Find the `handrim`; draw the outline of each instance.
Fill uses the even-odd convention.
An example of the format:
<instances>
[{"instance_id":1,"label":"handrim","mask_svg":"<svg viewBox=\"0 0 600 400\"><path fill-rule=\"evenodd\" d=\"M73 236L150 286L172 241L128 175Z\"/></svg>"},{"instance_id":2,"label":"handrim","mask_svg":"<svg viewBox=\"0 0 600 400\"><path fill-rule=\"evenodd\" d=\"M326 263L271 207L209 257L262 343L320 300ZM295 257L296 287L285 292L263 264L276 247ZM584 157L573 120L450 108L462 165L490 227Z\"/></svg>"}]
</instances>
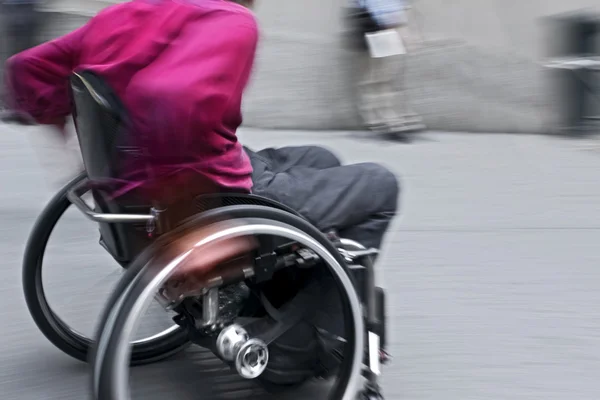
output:
<instances>
[{"instance_id":1,"label":"handrim","mask_svg":"<svg viewBox=\"0 0 600 400\"><path fill-rule=\"evenodd\" d=\"M82 173L68 183L49 201L37 219L26 244L26 252L23 262L23 282L27 306L36 324L46 338L60 350L77 359L84 361L89 348L92 343L92 339L69 326L53 309L49 303L45 293L42 275L44 268L45 254L48 248L48 243L59 222L72 203L67 199L66 194L74 185L86 179L86 174ZM159 342L181 330L180 326L174 325L169 328L151 336L137 340L132 343L137 346L148 346L152 341ZM154 361L163 357L154 355L150 357L142 357L131 362L136 365ZM170 355L174 351L168 350L164 355Z\"/></svg>"},{"instance_id":2,"label":"handrim","mask_svg":"<svg viewBox=\"0 0 600 400\"><path fill-rule=\"evenodd\" d=\"M122 309L122 305L140 279L136 279L123 293L116 306L111 310L106 323L99 338L95 364L94 391L97 396L101 388L98 374L104 369L102 364L105 357L109 343L113 341L116 333L116 347L111 350L113 357L110 373L111 390L116 399L130 399L130 392L127 369L132 347L128 340L134 333L145 310L150 304L156 292L165 283L175 270L191 253L191 249L180 255L149 278L138 297L134 301L133 306ZM362 369L364 340L364 323L359 299L352 283L344 268L324 246L297 228L285 223L264 218L237 218L238 221L243 220L246 224L232 227L228 226L209 235L195 244L192 248L197 248L212 242L243 236L256 235L267 235L283 237L300 243L316 252L329 267L337 281L344 288L345 300L350 307L354 328L354 351L352 355L352 364L341 400L353 400L357 391ZM145 273L154 271L153 259L143 268L138 277ZM119 332L116 323L117 318L121 320ZM125 313L122 319L118 315L121 311Z\"/></svg>"}]
</instances>

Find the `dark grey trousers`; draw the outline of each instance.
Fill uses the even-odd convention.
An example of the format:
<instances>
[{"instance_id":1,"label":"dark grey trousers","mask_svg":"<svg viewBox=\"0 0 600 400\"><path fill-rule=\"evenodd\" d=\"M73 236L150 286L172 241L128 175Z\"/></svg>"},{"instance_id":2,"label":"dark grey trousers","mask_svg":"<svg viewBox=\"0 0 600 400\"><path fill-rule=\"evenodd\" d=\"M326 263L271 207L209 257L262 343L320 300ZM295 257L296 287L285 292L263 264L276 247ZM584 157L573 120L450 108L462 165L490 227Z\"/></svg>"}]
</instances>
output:
<instances>
[{"instance_id":1,"label":"dark grey trousers","mask_svg":"<svg viewBox=\"0 0 600 400\"><path fill-rule=\"evenodd\" d=\"M399 193L399 185L395 175L384 167L374 163L365 163L342 166L340 160L332 153L326 149L314 146L271 148L255 152L246 148L253 167L254 194L270 198L286 205L297 211L315 226L324 232L335 229L341 237L355 240L367 247L380 248L384 236L392 219L396 215Z\"/></svg>"}]
</instances>

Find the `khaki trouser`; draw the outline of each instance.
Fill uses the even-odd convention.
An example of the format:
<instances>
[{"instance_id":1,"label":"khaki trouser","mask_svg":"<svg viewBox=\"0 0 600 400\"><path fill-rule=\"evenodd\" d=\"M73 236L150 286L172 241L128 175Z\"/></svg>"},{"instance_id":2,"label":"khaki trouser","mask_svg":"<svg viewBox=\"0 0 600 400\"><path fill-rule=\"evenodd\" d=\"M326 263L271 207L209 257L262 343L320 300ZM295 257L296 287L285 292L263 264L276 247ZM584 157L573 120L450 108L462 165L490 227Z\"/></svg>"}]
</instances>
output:
<instances>
[{"instance_id":1,"label":"khaki trouser","mask_svg":"<svg viewBox=\"0 0 600 400\"><path fill-rule=\"evenodd\" d=\"M406 54L382 58L372 58L368 51L358 52L356 65L357 71L357 104L359 113L365 126L374 130L387 131L397 131L409 124L421 119L412 111L407 93L404 89L404 76L406 72ZM406 47L406 31L404 27L398 29Z\"/></svg>"}]
</instances>

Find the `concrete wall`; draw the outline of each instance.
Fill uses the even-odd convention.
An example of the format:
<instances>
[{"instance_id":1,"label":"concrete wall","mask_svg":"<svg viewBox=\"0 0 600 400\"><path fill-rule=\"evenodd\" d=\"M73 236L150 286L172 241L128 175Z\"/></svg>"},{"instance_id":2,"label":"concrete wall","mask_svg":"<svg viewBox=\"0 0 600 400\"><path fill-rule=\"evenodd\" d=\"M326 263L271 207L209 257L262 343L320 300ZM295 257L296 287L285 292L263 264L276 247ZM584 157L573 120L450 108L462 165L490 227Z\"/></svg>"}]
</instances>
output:
<instances>
[{"instance_id":1,"label":"concrete wall","mask_svg":"<svg viewBox=\"0 0 600 400\"><path fill-rule=\"evenodd\" d=\"M399 83L403 82L415 110L423 116L429 128L443 130L518 132L548 132L553 125L558 100L548 83L546 70L540 64L548 40L544 36L545 29L538 20L542 17L585 7L600 9L598 0L451 0L415 0L410 25L412 44L409 54L398 68ZM246 125L266 128L351 129L358 126L352 100L353 63L357 55L343 48L341 9L346 0L263 0L258 2L257 12L263 32L256 72L244 105ZM110 0L55 0L48 3L51 10L84 12L90 15L108 4ZM53 29L63 30L72 23L58 22Z\"/></svg>"},{"instance_id":2,"label":"concrete wall","mask_svg":"<svg viewBox=\"0 0 600 400\"><path fill-rule=\"evenodd\" d=\"M540 64L549 40L544 37L546 30L540 21L541 17L585 7L599 8L597 0L572 0L568 2L545 0L416 0L410 26L414 45L403 66L399 65L399 78L403 80L416 111L422 114L429 128L447 130L526 132L547 132L553 126L557 103L545 69ZM342 25L339 10L345 0L331 0L324 7L319 0L264 2L257 10L263 24L264 36L256 77L246 104L246 120L249 125L286 128L353 128L357 123L351 101L353 53L344 50L341 40Z\"/></svg>"}]
</instances>

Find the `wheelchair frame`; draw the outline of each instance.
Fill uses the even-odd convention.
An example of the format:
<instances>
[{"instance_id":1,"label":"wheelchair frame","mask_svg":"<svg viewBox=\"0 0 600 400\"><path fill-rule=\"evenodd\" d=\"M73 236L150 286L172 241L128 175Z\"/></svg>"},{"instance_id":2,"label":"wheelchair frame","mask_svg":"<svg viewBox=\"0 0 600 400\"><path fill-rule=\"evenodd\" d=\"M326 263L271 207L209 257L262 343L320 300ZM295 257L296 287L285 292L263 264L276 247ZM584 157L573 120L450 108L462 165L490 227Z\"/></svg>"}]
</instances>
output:
<instances>
[{"instance_id":1,"label":"wheelchair frame","mask_svg":"<svg viewBox=\"0 0 600 400\"><path fill-rule=\"evenodd\" d=\"M364 284L362 293L366 301L361 300L361 304L365 307L362 318L366 320L365 330L367 335L366 342L362 340L368 351L368 359L362 375L367 379L367 383L360 395L362 399L383 399L378 382L378 377L381 373L381 365L389 362L389 356L385 350L385 344L380 343L381 338L385 335L385 322L380 320L382 311L378 310L374 267L372 261L372 257L378 254L378 250L366 248L358 242L343 238L334 238L334 243L339 253L348 264L350 270L364 270ZM100 223L122 223L157 222L160 217L160 212L153 208L149 214L131 214L103 213L92 210L81 197L91 189L84 179L67 193L68 200L85 216L92 221ZM227 283L222 279L215 279L212 286L205 286L201 295L203 299L203 323L211 324L218 313L218 304L214 299L216 289ZM249 234L276 234L277 229L271 230L265 227L263 231L259 231L254 225L248 227L234 227L232 233L239 234L245 232ZM159 291L154 298L167 310L173 310L178 304L169 299ZM255 267L247 267L241 271L243 275L233 279L251 279L257 275ZM277 270L294 264L298 260L287 260L279 259L280 266L275 265L271 274ZM252 196L258 200L263 199L259 196ZM327 256L326 252L319 255L320 257ZM215 237L224 234L220 232ZM358 338L363 337L362 332ZM122 354L130 354L126 351Z\"/></svg>"},{"instance_id":2,"label":"wheelchair frame","mask_svg":"<svg viewBox=\"0 0 600 400\"><path fill-rule=\"evenodd\" d=\"M251 218L249 224L225 229L209 236L204 242L221 238L258 234L284 237L304 245L326 263L342 283L348 297L356 326L363 328L354 333L360 356L354 353L352 368L360 370L367 381L363 391L359 395L363 400L383 399L377 379L381 372L381 364L389 359L385 350L385 322L382 308L383 291L378 305L378 290L375 286L375 275L372 258L379 252L375 249L367 249L359 243L332 235L326 236L292 210L271 200L257 196L249 195L259 204L221 206L193 217L199 220L211 213L228 212L239 217L241 211L266 216L262 218ZM127 123L127 116L118 98L104 82L92 73L83 72L74 74L72 85L75 106L74 113L78 137L87 174L90 180L110 178L114 175L115 151L123 148L119 134L123 125ZM89 220L99 223L100 228L106 232L110 243L103 246L122 264L121 254L114 254L112 246L123 253L125 258L135 256L131 261L135 268L128 266L128 274L141 273L151 266L153 260L148 260L142 265L146 253L156 249L152 244L140 254L133 254L119 225L146 223L146 229L150 234L160 222L162 210L148 206L149 213L122 213L120 207L111 208L102 194L100 207L96 196L97 192L86 178L67 191L67 199ZM116 344L119 351L107 355L106 330L111 327L106 325L100 335L95 351L96 362L103 357L121 357L120 368L125 366L130 342L120 342ZM131 316L131 311L122 307L130 287L120 287L123 293L116 290L105 311L105 318L119 319ZM207 287L201 295L203 299L202 319L211 322L219 311L215 299L214 287ZM244 280L264 273L253 265L243 269L235 279ZM162 277L177 266L177 260L182 261L183 255L165 265L155 266ZM93 191L98 212L89 207L81 197L89 190ZM295 220L297 225L304 226L307 231L277 222L270 216L279 215L281 220ZM363 287L358 289L353 282L353 273L364 273ZM167 309L177 305L159 294L153 296ZM126 399L128 394L122 392L109 398ZM283 262L283 267L288 266L285 260L278 259L270 268L277 268L277 262ZM216 287L224 285L225 279L218 276ZM94 371L98 373L118 374L124 371ZM141 309L137 299L133 299L135 310ZM94 391L98 395L97 378L95 374ZM343 400L351 400L345 388ZM167 236L176 233L172 231L158 232ZM115 378L118 383L126 374ZM301 256L290 262L300 262ZM314 231L314 236L310 236L307 232ZM348 382L353 386L358 382Z\"/></svg>"}]
</instances>

